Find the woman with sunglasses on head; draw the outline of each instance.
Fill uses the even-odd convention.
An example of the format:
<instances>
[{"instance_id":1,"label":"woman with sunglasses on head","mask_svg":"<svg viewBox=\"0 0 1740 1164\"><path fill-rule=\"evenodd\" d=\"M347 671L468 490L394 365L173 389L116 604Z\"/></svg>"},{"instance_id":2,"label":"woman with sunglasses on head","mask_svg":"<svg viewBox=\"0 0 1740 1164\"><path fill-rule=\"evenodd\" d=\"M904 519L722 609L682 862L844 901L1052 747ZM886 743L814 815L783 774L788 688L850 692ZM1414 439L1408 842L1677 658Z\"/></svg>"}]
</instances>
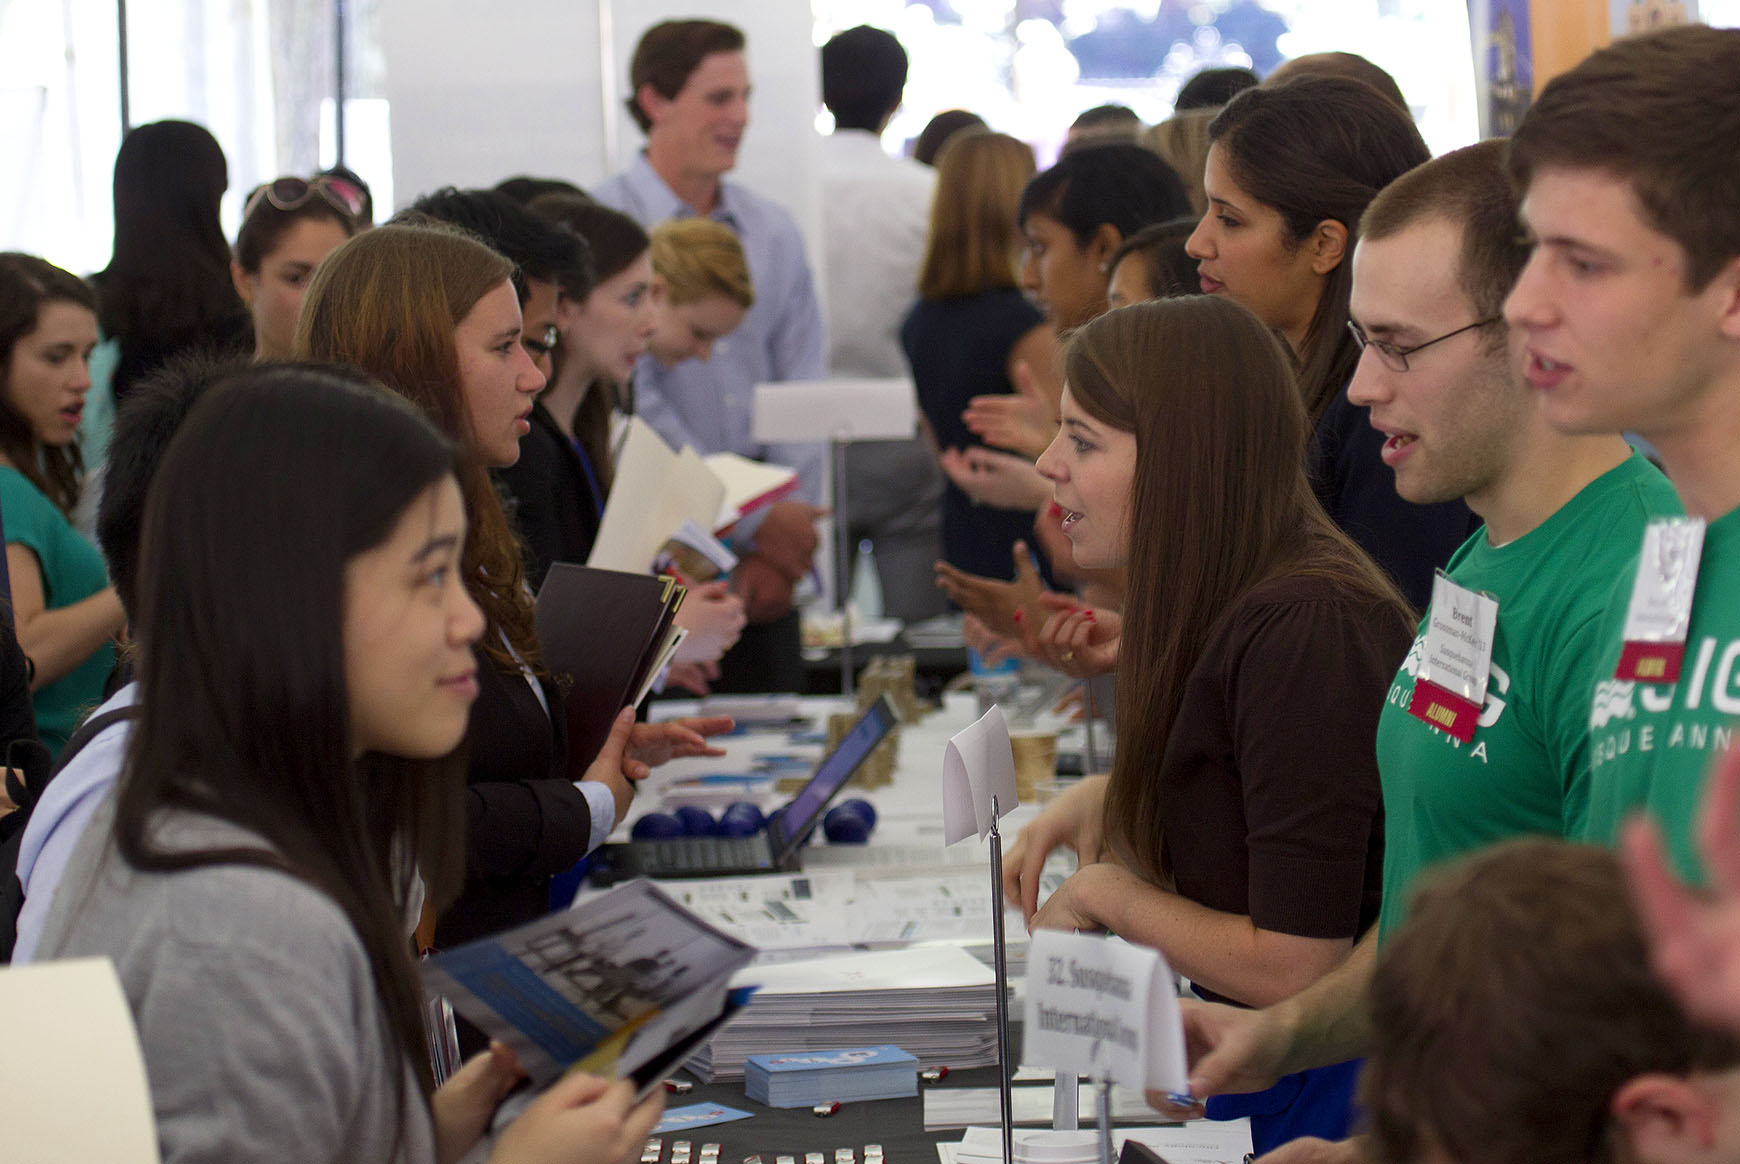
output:
<instances>
[{"instance_id":1,"label":"woman with sunglasses on head","mask_svg":"<svg viewBox=\"0 0 1740 1164\"><path fill-rule=\"evenodd\" d=\"M1156 948L1207 997L1260 1007L1292 995L1338 964L1377 915L1382 858L1382 812L1374 744L1377 719L1394 667L1412 638L1412 615L1388 578L1324 515L1303 469L1308 430L1288 356L1265 326L1235 303L1199 296L1144 302L1107 313L1079 331L1066 349L1061 431L1038 463L1065 514L1063 526L1079 565L1128 573L1117 681L1118 746L1111 776L1086 780L1046 808L1005 858L1005 891L1036 927L1106 931ZM1344 1130L1355 1070L1345 1066L1284 1081L1279 1090L1246 1100L1259 1153L1290 1137ZM1076 850L1079 870L1040 904L1037 877L1048 854L1062 844Z\"/></svg>"},{"instance_id":2,"label":"woman with sunglasses on head","mask_svg":"<svg viewBox=\"0 0 1740 1164\"><path fill-rule=\"evenodd\" d=\"M232 282L253 321L255 359L281 360L290 358L297 313L314 269L328 253L357 233L365 199L360 189L345 179L322 175L309 179L283 176L254 190L247 199L230 266Z\"/></svg>"},{"instance_id":3,"label":"woman with sunglasses on head","mask_svg":"<svg viewBox=\"0 0 1740 1164\"><path fill-rule=\"evenodd\" d=\"M1380 455L1385 438L1368 424L1368 412L1348 403L1346 392L1360 349L1348 330L1351 265L1359 217L1380 189L1430 156L1408 114L1368 84L1340 77L1302 76L1283 84L1249 89L1237 95L1212 121L1204 184L1211 205L1186 246L1197 262L1202 291L1239 301L1283 337L1297 362L1302 397L1313 428L1312 479L1327 512L1389 573L1416 608L1428 605L1433 576L1478 524L1462 501L1420 506L1401 499Z\"/></svg>"},{"instance_id":4,"label":"woman with sunglasses on head","mask_svg":"<svg viewBox=\"0 0 1740 1164\"><path fill-rule=\"evenodd\" d=\"M427 222L393 222L360 234L333 252L316 271L297 324L296 354L356 366L419 406L462 451L460 478L469 530L462 560L462 579L488 624L474 651L480 690L468 736L469 869L465 887L436 930L438 945L454 945L542 915L547 909L549 879L571 867L611 832L633 797L633 781L673 754L713 754L699 733L730 729L729 719L635 726L628 756L614 743L596 757L570 755L562 696L539 664L531 595L525 584L522 551L488 471L514 465L542 379L520 341L522 322L510 262L465 232ZM625 711L617 726L627 731L633 716Z\"/></svg>"},{"instance_id":5,"label":"woman with sunglasses on head","mask_svg":"<svg viewBox=\"0 0 1740 1164\"><path fill-rule=\"evenodd\" d=\"M423 1034L421 990L403 930L419 884L438 902L455 886L464 781L455 757L477 689L473 648L487 621L467 593L461 567L467 532L457 450L412 408L353 373L286 365L247 372L203 397L175 437L150 489L142 542L139 711L122 780L82 836L51 908L39 952L44 957L104 956L114 961L140 1034L164 1161L450 1164L471 1149L519 1070L502 1050L480 1056L435 1089ZM632 1104L632 1085L582 1076L558 1083L496 1142L489 1160L615 1164L636 1152L663 1103Z\"/></svg>"},{"instance_id":6,"label":"woman with sunglasses on head","mask_svg":"<svg viewBox=\"0 0 1740 1164\"><path fill-rule=\"evenodd\" d=\"M52 753L60 750L87 709L99 703L115 658L112 640L123 630L126 619L97 549L70 523L83 486L76 432L91 383L89 363L98 339L96 301L87 283L34 255L0 253L0 510L4 519L13 622L21 649L33 664L33 704L40 737Z\"/></svg>"}]
</instances>

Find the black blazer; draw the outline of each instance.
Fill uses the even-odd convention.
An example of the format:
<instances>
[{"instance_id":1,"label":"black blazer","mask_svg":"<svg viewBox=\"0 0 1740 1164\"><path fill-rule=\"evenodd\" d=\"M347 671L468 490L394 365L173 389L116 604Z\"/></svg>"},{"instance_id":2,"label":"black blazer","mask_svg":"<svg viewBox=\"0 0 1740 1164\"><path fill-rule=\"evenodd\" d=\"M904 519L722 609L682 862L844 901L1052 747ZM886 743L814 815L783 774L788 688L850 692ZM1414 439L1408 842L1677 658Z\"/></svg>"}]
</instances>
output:
<instances>
[{"instance_id":1,"label":"black blazer","mask_svg":"<svg viewBox=\"0 0 1740 1164\"><path fill-rule=\"evenodd\" d=\"M474 704L466 739L469 756L467 797L467 878L460 896L442 917L437 927L436 944L444 949L538 918L548 911L549 879L576 864L592 848L590 803L568 777L565 717L547 715L521 672L501 670L476 647L480 693ZM561 699L550 681L539 681L550 707L560 713Z\"/></svg>"}]
</instances>

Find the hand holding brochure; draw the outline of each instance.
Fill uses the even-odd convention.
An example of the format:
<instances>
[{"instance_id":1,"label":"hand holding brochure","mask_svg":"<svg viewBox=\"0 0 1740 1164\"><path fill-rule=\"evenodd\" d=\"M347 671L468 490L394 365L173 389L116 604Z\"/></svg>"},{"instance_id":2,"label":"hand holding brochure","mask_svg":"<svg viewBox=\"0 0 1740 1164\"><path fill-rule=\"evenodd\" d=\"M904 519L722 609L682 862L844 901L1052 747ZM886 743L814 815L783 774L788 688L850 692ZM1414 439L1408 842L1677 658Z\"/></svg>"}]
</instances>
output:
<instances>
[{"instance_id":1,"label":"hand holding brochure","mask_svg":"<svg viewBox=\"0 0 1740 1164\"><path fill-rule=\"evenodd\" d=\"M755 949L707 925L648 882L640 880L525 926L439 954L422 965L426 990L446 997L458 1013L513 1050L538 1089L571 1069L634 1080L643 1095L744 1005L752 988L730 988L730 977L753 959Z\"/></svg>"}]
</instances>

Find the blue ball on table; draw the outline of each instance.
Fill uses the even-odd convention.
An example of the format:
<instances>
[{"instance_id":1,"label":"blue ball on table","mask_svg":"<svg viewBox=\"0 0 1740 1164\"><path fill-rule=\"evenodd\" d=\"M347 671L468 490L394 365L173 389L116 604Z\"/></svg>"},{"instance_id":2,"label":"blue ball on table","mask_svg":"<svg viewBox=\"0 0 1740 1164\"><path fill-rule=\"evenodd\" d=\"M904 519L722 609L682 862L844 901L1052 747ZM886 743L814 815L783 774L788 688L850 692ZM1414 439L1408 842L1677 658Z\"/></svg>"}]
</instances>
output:
<instances>
[{"instance_id":1,"label":"blue ball on table","mask_svg":"<svg viewBox=\"0 0 1740 1164\"><path fill-rule=\"evenodd\" d=\"M719 819L719 834L726 836L752 836L762 828L765 819L759 807L751 801L738 801L728 806Z\"/></svg>"},{"instance_id":2,"label":"blue ball on table","mask_svg":"<svg viewBox=\"0 0 1740 1164\"><path fill-rule=\"evenodd\" d=\"M637 819L631 828L631 838L637 841L661 839L681 836L685 835L686 830L682 821L672 814L660 812L650 812Z\"/></svg>"},{"instance_id":3,"label":"blue ball on table","mask_svg":"<svg viewBox=\"0 0 1740 1164\"><path fill-rule=\"evenodd\" d=\"M875 826L875 811L866 801L854 798L833 807L825 816L823 822L823 832L831 844L862 844L867 842Z\"/></svg>"},{"instance_id":4,"label":"blue ball on table","mask_svg":"<svg viewBox=\"0 0 1740 1164\"><path fill-rule=\"evenodd\" d=\"M719 834L718 823L705 809L692 805L683 805L675 810L675 817L681 824L685 833L691 836L710 836Z\"/></svg>"}]
</instances>

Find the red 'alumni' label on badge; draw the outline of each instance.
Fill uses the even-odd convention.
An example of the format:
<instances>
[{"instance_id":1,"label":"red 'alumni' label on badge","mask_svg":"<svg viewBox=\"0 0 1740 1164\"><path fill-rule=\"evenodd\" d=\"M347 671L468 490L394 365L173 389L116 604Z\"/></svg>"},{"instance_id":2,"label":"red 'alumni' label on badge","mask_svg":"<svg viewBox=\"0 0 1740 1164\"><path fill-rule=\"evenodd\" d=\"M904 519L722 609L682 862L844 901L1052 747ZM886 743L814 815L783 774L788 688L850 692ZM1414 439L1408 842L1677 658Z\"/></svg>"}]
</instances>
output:
<instances>
[{"instance_id":1,"label":"red 'alumni' label on badge","mask_svg":"<svg viewBox=\"0 0 1740 1164\"><path fill-rule=\"evenodd\" d=\"M1472 742L1480 709L1477 705L1426 680L1420 679L1416 683L1408 710L1411 715L1465 743Z\"/></svg>"}]
</instances>

